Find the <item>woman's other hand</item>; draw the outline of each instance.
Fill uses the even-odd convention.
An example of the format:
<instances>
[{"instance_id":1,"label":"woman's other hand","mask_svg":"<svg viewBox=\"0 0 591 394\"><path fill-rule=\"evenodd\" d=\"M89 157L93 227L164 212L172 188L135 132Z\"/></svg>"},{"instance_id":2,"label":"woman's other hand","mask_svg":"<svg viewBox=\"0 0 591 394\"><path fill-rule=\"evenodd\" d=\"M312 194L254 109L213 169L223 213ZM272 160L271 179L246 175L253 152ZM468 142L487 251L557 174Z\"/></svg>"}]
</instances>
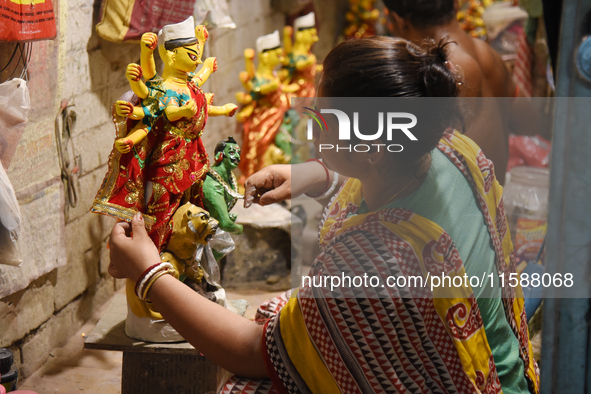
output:
<instances>
[{"instance_id":1,"label":"woman's other hand","mask_svg":"<svg viewBox=\"0 0 591 394\"><path fill-rule=\"evenodd\" d=\"M316 161L309 162L292 165L273 165L266 167L249 177L245 183L245 198L244 207L248 209L254 202L262 206L283 201L291 198L295 198L305 193L320 194L326 189L328 170L321 164Z\"/></svg>"},{"instance_id":2,"label":"woman's other hand","mask_svg":"<svg viewBox=\"0 0 591 394\"><path fill-rule=\"evenodd\" d=\"M127 222L119 222L113 227L109 241L110 253L110 264L108 268L109 274L116 278L128 278L135 282L143 273L149 267L160 262L160 258L158 250L146 231L144 220L142 216L138 212L133 218L131 224Z\"/></svg>"},{"instance_id":3,"label":"woman's other hand","mask_svg":"<svg viewBox=\"0 0 591 394\"><path fill-rule=\"evenodd\" d=\"M253 174L245 182L245 198L244 207L248 208L254 203L261 205L267 205L290 199L292 194L291 189L291 165L271 165Z\"/></svg>"}]
</instances>

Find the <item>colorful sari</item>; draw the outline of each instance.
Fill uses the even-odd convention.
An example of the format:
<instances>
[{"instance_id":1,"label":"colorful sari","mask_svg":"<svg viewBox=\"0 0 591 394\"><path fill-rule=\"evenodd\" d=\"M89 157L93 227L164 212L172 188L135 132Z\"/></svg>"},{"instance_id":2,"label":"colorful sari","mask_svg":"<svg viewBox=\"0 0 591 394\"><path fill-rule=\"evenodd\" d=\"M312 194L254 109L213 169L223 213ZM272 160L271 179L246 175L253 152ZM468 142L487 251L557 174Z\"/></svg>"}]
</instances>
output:
<instances>
[{"instance_id":1,"label":"colorful sari","mask_svg":"<svg viewBox=\"0 0 591 394\"><path fill-rule=\"evenodd\" d=\"M307 283L288 299L267 303L265 307L267 320L264 324L264 356L274 389L280 393L502 393L501 386L476 299L468 282L457 287L435 288L416 286L340 287L332 290ZM464 265L452 240L446 232L435 223L404 209L385 209L365 214L357 214L363 195L360 181L349 179L326 208L319 236L322 252L311 268L309 276L318 281L324 276L378 276L384 284L387 277L437 276L464 277ZM458 133L445 135L437 146L462 173L471 185L482 212L495 250L497 274L506 276L515 271L515 261L503 206L502 189L495 179L492 164L470 139ZM501 289L506 319L520 344L520 355L530 393L539 393L539 372L530 345L521 287ZM251 392L240 388L249 386L245 380L237 379L224 385L223 393ZM266 316L263 310L259 318Z\"/></svg>"}]
</instances>

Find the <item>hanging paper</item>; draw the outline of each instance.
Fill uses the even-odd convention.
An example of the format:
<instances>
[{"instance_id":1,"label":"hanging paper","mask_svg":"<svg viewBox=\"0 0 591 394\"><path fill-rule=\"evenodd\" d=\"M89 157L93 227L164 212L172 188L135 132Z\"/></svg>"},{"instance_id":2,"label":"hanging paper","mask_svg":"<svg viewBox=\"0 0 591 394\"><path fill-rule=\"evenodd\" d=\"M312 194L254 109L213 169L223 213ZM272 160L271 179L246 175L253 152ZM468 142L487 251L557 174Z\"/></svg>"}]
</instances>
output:
<instances>
[{"instance_id":1,"label":"hanging paper","mask_svg":"<svg viewBox=\"0 0 591 394\"><path fill-rule=\"evenodd\" d=\"M0 10L0 41L31 41L47 39L54 39L56 36L56 25L53 5L51 0L11 0L9 1L3 1Z\"/></svg>"}]
</instances>

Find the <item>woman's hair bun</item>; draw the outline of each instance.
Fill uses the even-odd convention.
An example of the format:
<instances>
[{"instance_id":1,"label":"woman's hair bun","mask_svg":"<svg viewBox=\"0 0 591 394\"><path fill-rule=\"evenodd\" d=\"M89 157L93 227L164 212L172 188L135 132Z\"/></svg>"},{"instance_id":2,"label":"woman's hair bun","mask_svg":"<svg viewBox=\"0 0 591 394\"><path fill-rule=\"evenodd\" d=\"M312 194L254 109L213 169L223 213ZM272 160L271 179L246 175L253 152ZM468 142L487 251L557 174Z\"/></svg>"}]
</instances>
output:
<instances>
[{"instance_id":1,"label":"woman's hair bun","mask_svg":"<svg viewBox=\"0 0 591 394\"><path fill-rule=\"evenodd\" d=\"M453 97L457 96L459 92L458 81L459 76L454 72L455 67L450 67L450 63L448 63L447 48L450 44L455 44L455 42L449 41L444 37L437 43L431 39L425 40L420 48L422 53L418 54L421 64L419 72L422 73L426 96L429 97Z\"/></svg>"},{"instance_id":2,"label":"woman's hair bun","mask_svg":"<svg viewBox=\"0 0 591 394\"><path fill-rule=\"evenodd\" d=\"M453 43L444 38L437 43L433 40L427 40L421 45L399 38L374 36L370 38L347 40L336 46L327 56L324 61L324 70L320 83L320 90L325 96L340 97L454 97L458 95L457 76L447 64L447 47Z\"/></svg>"},{"instance_id":3,"label":"woman's hair bun","mask_svg":"<svg viewBox=\"0 0 591 394\"><path fill-rule=\"evenodd\" d=\"M401 161L420 157L433 149L447 128L455 128L462 123L462 116L456 98L459 92L458 80L453 66L447 59L448 45L452 44L445 39L436 43L432 40L419 45L401 38L375 36L370 38L353 39L342 42L333 49L324 60L324 70L319 81L319 95L323 97L388 97L409 98L409 100L401 100L396 105L412 108L413 114L422 120L416 127L419 143L406 145L403 152L396 155ZM413 99L439 97L448 99L436 100L415 100Z\"/></svg>"}]
</instances>

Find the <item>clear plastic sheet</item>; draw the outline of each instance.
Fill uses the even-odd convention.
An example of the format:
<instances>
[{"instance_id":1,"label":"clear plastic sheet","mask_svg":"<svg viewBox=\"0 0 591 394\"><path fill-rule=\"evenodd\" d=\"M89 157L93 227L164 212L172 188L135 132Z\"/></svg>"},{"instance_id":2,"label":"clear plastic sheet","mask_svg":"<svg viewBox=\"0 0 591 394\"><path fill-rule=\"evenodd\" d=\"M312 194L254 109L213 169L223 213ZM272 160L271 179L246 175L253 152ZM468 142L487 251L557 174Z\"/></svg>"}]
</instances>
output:
<instances>
[{"instance_id":1,"label":"clear plastic sheet","mask_svg":"<svg viewBox=\"0 0 591 394\"><path fill-rule=\"evenodd\" d=\"M18 143L24 131L26 125L28 121L27 116L30 110L30 100L27 82L19 78L15 78L0 84L0 159L5 169L8 169Z\"/></svg>"},{"instance_id":2,"label":"clear plastic sheet","mask_svg":"<svg viewBox=\"0 0 591 394\"><path fill-rule=\"evenodd\" d=\"M15 266L19 266L22 262L22 255L20 243L21 227L21 215L17 199L11 183L5 171L3 166L0 166L0 264L5 264Z\"/></svg>"},{"instance_id":3,"label":"clear plastic sheet","mask_svg":"<svg viewBox=\"0 0 591 394\"><path fill-rule=\"evenodd\" d=\"M26 81L16 78L0 84L0 159L3 163L0 167L0 264L19 266L22 262L22 256L20 244L21 224L21 216L18 202L12 185L4 169L9 166L19 141L23 133L28 120L27 116L30 109L30 99Z\"/></svg>"},{"instance_id":4,"label":"clear plastic sheet","mask_svg":"<svg viewBox=\"0 0 591 394\"><path fill-rule=\"evenodd\" d=\"M235 248L235 243L230 234L229 233L218 228L213 238L209 241L207 245L199 245L195 254L195 261L200 262L201 265L204 271L204 279L211 285L221 287L220 283L221 277L219 267L213 254L213 250L225 256Z\"/></svg>"}]
</instances>

